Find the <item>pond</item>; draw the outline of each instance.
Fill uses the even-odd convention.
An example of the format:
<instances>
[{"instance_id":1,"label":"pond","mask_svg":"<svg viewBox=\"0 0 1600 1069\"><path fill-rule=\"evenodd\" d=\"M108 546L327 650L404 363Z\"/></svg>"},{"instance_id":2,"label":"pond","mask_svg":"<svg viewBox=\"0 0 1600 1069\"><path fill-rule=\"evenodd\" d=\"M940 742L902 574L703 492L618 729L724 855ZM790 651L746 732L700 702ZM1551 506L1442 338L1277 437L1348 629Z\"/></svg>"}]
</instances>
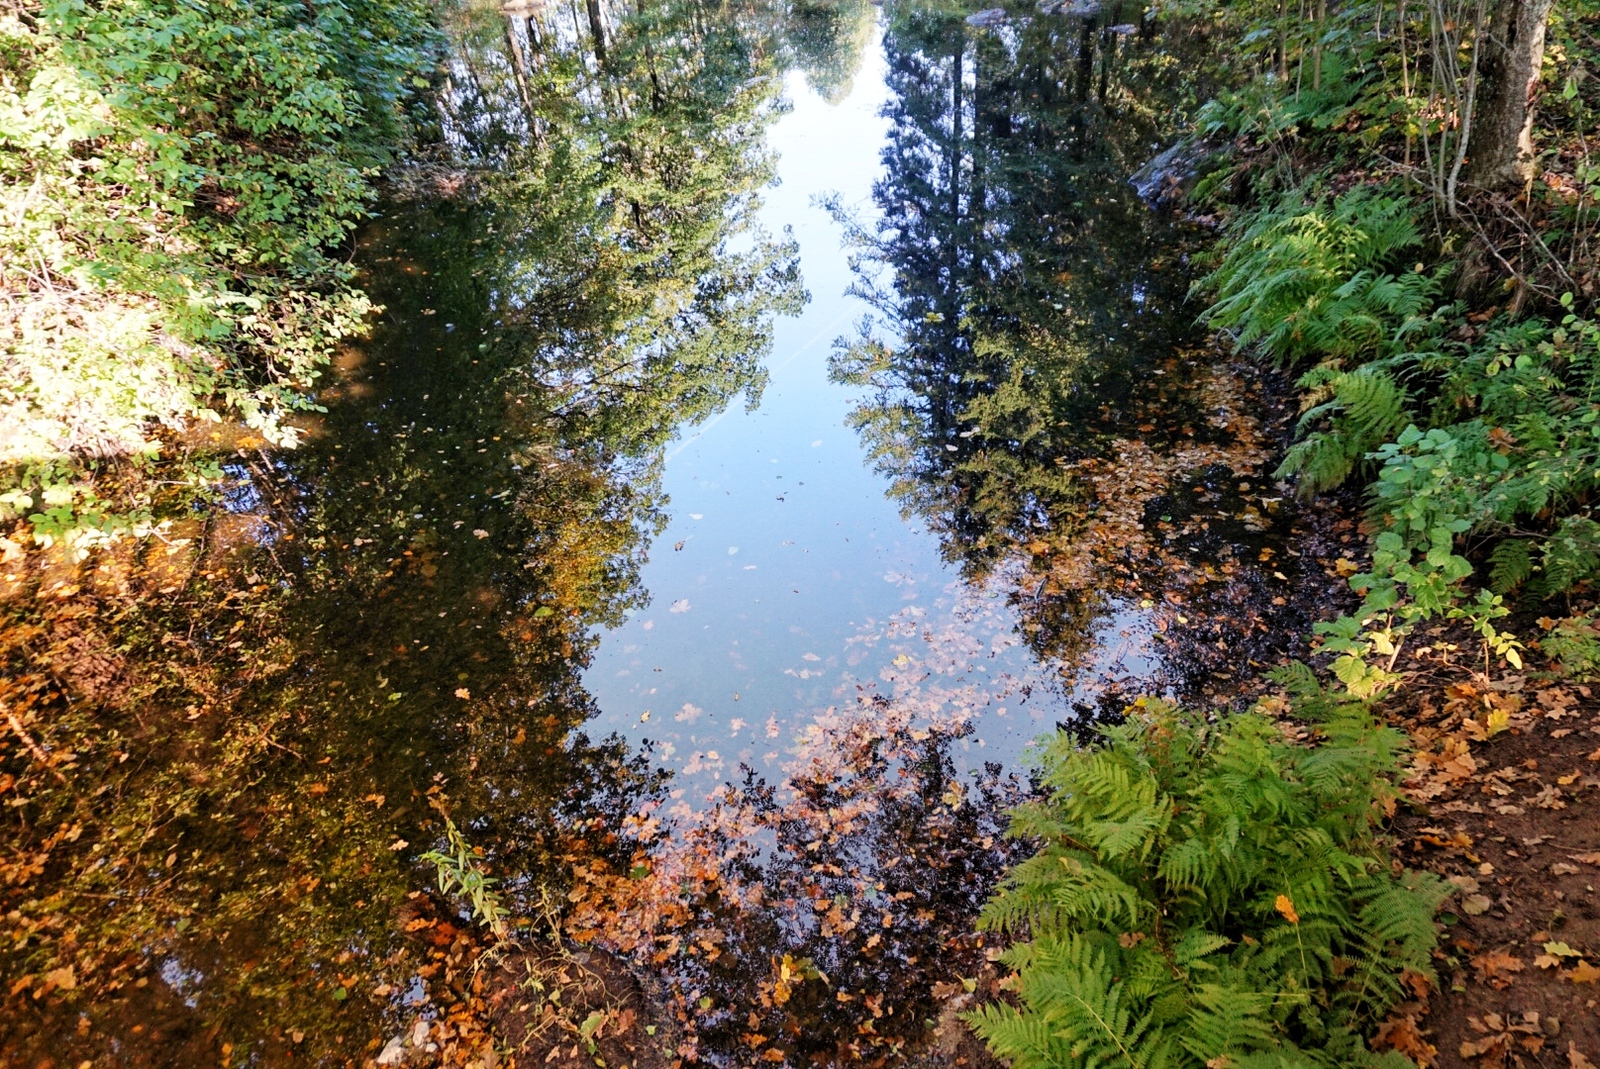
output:
<instances>
[{"instance_id":1,"label":"pond","mask_svg":"<svg viewBox=\"0 0 1600 1069\"><path fill-rule=\"evenodd\" d=\"M383 305L367 339L342 351L295 450L273 451L235 428L187 443L222 465L221 491L191 495L162 537L6 580L4 699L30 744L4 753L8 1013L0 1059L15 1064L422 1064L456 1057L473 1028L472 918L431 888L454 828L526 941L553 940L627 964L660 1020L665 1056L720 1064L911 1064L927 1055L953 991L971 994L988 955L974 916L1021 845L1003 839L1004 809L1029 793L1030 748L1057 725L1082 732L1140 695L1225 701L1307 627L1308 543L1336 536L1296 509L1272 474L1286 419L1267 383L1208 348L1187 297L1199 227L1129 180L1177 139L1209 88L1204 28L1146 22L1134 4L971 11L934 3L590 3L456 9L435 150L421 155L357 243L363 283Z\"/></svg>"}]
</instances>

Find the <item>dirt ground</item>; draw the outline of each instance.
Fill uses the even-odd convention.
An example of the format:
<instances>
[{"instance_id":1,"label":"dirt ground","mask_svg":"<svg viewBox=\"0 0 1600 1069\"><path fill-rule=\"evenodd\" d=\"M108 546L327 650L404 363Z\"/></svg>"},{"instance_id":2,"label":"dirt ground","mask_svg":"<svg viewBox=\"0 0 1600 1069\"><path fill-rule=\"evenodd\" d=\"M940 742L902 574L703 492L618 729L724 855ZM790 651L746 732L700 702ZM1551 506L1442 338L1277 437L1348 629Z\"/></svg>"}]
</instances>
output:
<instances>
[{"instance_id":1,"label":"dirt ground","mask_svg":"<svg viewBox=\"0 0 1600 1069\"><path fill-rule=\"evenodd\" d=\"M1600 817L1600 688L1539 672L1535 654L1526 672L1483 674L1477 644L1468 636L1439 632L1410 659L1415 674L1391 716L1412 738L1417 751L1404 786L1407 804L1394 821L1398 862L1439 874L1455 886L1440 913L1439 989L1402 1008L1380 1039L1426 1067L1484 1069L1514 1066L1587 1068L1600 1063Z\"/></svg>"}]
</instances>

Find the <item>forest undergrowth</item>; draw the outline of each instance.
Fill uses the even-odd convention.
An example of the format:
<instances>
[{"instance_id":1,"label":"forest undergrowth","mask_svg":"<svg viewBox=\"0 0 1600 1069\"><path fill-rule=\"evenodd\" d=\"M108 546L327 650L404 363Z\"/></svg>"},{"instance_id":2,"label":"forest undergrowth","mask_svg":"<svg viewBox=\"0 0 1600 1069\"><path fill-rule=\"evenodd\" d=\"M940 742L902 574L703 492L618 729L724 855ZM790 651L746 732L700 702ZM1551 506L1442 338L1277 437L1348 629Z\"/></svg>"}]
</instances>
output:
<instances>
[{"instance_id":1,"label":"forest undergrowth","mask_svg":"<svg viewBox=\"0 0 1600 1069\"><path fill-rule=\"evenodd\" d=\"M1293 374L1302 403L1295 441L1278 471L1308 503L1339 488L1362 488L1368 551L1337 562L1360 607L1315 627L1320 686L1301 668L1250 714L1213 723L1168 711L1136 714L1092 754L1066 747L1051 758L1052 802L1019 815L1016 829L1048 844L991 906L990 923L1028 934L1009 954L1022 1003L972 1017L993 1048L1017 1065L1248 1065L1591 1066L1600 1060L1597 771L1600 704L1590 685L1600 667L1600 526L1593 514L1600 459L1600 331L1595 315L1596 164L1591 156L1600 11L1591 4L1430 2L1421 4L1225 5L1207 11L1242 47L1240 81L1200 110L1195 138L1216 148L1187 205L1220 231L1208 272L1194 287L1224 345ZM1361 766L1323 716L1328 702L1373 716ZM1378 880L1384 890L1306 888L1298 866L1311 844L1326 852L1311 867L1321 881ZM1304 814L1332 817L1348 805L1335 834ZM1318 760L1339 772L1293 775Z\"/></svg>"}]
</instances>

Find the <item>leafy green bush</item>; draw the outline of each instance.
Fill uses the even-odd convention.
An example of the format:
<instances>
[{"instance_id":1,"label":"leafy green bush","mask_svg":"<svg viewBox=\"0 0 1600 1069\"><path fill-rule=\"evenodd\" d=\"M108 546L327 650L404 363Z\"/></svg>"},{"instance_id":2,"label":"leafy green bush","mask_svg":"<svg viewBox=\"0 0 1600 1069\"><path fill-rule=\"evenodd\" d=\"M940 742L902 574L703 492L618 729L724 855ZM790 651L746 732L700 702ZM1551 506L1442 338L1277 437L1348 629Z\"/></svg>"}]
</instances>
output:
<instances>
[{"instance_id":1,"label":"leafy green bush","mask_svg":"<svg viewBox=\"0 0 1600 1069\"><path fill-rule=\"evenodd\" d=\"M1017 868L981 917L985 928L1028 936L1002 958L1020 974L1021 1008L990 1004L968 1018L994 1051L1020 1069L1110 1066L1158 1067L1407 1065L1369 1052L1362 1041L1403 996L1403 973L1430 975L1435 936L1432 916L1443 895L1437 880L1411 872L1396 877L1373 832L1391 799L1401 739L1346 695L1325 696L1303 668L1293 679L1298 713L1317 718L1320 738L1312 747L1287 741L1275 724L1256 714L1233 716L1216 723L1153 701L1105 734L1102 746L1082 751L1060 733L1045 761L1051 797L1015 813L1013 833L1043 840L1041 852Z\"/></svg>"},{"instance_id":2,"label":"leafy green bush","mask_svg":"<svg viewBox=\"0 0 1600 1069\"><path fill-rule=\"evenodd\" d=\"M1257 346L1273 360L1293 365L1311 358L1362 361L1390 354L1405 325L1430 311L1440 292L1440 279L1433 274L1399 269L1404 255L1420 246L1421 239L1410 202L1359 187L1323 205L1307 205L1293 192L1273 206L1244 214L1226 238L1226 252L1218 267L1196 285L1216 292L1216 300L1203 315L1213 326L1233 332L1239 347Z\"/></svg>"},{"instance_id":3,"label":"leafy green bush","mask_svg":"<svg viewBox=\"0 0 1600 1069\"><path fill-rule=\"evenodd\" d=\"M1591 681L1600 676L1600 627L1593 616L1580 615L1557 621L1540 621L1551 626L1549 632L1539 643L1541 651L1561 665L1562 670L1568 677L1581 682Z\"/></svg>"},{"instance_id":4,"label":"leafy green bush","mask_svg":"<svg viewBox=\"0 0 1600 1069\"><path fill-rule=\"evenodd\" d=\"M39 487L60 486L62 466L158 452L159 430L227 414L275 442L294 439L284 416L311 403L305 393L337 339L359 330L370 305L336 252L371 200L370 178L407 140L416 91L428 84L435 30L426 0L330 0L310 6L279 0L104 0L44 0L16 5L0 16L0 252L0 490L11 490L0 517L42 505Z\"/></svg>"}]
</instances>

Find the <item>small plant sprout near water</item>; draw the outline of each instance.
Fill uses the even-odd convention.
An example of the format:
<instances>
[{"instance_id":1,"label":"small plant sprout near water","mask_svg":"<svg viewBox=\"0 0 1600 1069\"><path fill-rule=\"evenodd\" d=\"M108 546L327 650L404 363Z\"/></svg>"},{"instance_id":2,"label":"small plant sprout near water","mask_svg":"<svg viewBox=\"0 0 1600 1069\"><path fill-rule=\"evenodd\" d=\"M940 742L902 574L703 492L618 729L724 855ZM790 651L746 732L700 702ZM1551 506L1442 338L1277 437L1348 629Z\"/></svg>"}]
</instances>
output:
<instances>
[{"instance_id":1,"label":"small plant sprout near water","mask_svg":"<svg viewBox=\"0 0 1600 1069\"><path fill-rule=\"evenodd\" d=\"M447 815L444 819L449 852L430 850L422 855L422 860L436 865L440 893L448 897L459 897L470 902L472 917L487 928L498 942L510 939L510 927L501 898L493 888L498 881L484 873L479 864L479 852L470 846L451 819Z\"/></svg>"}]
</instances>

